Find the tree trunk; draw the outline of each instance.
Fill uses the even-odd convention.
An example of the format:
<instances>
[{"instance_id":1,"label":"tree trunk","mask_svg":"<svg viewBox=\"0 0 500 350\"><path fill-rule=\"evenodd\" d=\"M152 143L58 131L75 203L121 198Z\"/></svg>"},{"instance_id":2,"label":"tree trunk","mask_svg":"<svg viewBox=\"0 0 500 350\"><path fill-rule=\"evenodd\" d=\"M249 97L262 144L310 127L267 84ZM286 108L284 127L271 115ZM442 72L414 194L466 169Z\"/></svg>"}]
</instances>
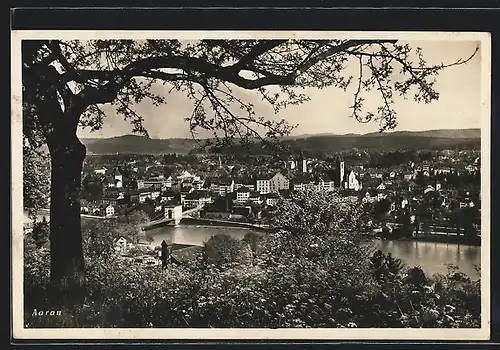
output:
<instances>
[{"instance_id":1,"label":"tree trunk","mask_svg":"<svg viewBox=\"0 0 500 350\"><path fill-rule=\"evenodd\" d=\"M57 298L62 298L60 302L74 302L83 296L84 278L84 263L83 254L79 196L81 184L81 172L86 153L85 147L74 135L71 137L59 138L56 145L52 145L51 150L52 174L51 182L50 227L51 267L51 281Z\"/></svg>"}]
</instances>

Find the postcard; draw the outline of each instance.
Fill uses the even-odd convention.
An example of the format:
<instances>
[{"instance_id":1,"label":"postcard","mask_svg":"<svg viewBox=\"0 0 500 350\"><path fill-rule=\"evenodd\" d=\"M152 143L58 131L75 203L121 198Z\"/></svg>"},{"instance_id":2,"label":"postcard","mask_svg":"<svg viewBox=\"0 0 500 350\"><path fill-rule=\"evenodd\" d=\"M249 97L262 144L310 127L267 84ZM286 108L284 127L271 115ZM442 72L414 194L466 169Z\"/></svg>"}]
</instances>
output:
<instances>
[{"instance_id":1,"label":"postcard","mask_svg":"<svg viewBox=\"0 0 500 350\"><path fill-rule=\"evenodd\" d=\"M12 31L12 308L14 339L317 340L487 340L490 335L490 37L488 33L275 31L55 31Z\"/></svg>"}]
</instances>

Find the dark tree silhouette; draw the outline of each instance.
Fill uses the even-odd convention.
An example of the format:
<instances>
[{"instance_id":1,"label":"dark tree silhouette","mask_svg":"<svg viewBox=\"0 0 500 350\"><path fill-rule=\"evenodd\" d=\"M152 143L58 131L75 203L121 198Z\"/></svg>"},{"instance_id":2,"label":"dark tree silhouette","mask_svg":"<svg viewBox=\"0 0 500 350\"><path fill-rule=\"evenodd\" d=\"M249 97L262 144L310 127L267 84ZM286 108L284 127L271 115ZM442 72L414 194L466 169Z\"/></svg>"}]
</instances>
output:
<instances>
[{"instance_id":1,"label":"dark tree silhouette","mask_svg":"<svg viewBox=\"0 0 500 350\"><path fill-rule=\"evenodd\" d=\"M95 130L102 126L105 116L100 106L108 103L133 124L135 132L147 134L142 124L143 118L134 111L133 105L147 99L158 105L164 103L169 90L183 91L194 103L193 113L186 118L194 137L199 128L213 131L215 144L222 148L235 141L246 144L256 139L265 144L272 145L280 135L287 134L292 128L285 120L271 121L255 114L252 104L241 98L240 90L253 90L273 106L276 112L289 105L302 103L309 98L295 88L321 88L332 86L345 89L352 83L357 87L353 98L352 115L361 122L377 121L382 131L396 126L393 94L412 95L416 101L428 103L440 97L433 84L436 76L444 67L465 63L464 59L450 64L427 65L420 49L400 44L395 40L353 40L203 40L195 42L183 42L176 40L98 40L88 41L30 40L22 42L23 123L24 134L35 147L46 142L50 153L52 166L50 200L51 279L56 291L68 296L71 291L82 290L84 272L79 201L82 165L87 150L77 137L77 130L80 125ZM363 113L363 92L372 89L380 91L382 104L377 111ZM353 63L359 67L358 77L346 76L345 68ZM165 95L154 94L152 87L158 84L166 85Z\"/></svg>"}]
</instances>

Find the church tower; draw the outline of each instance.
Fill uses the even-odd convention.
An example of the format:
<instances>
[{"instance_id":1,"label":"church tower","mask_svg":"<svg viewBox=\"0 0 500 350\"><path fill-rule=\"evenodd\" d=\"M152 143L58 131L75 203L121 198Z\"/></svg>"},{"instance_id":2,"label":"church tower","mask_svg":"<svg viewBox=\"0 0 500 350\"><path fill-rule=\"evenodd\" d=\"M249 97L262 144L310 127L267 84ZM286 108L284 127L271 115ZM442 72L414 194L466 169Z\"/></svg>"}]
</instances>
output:
<instances>
[{"instance_id":1,"label":"church tower","mask_svg":"<svg viewBox=\"0 0 500 350\"><path fill-rule=\"evenodd\" d=\"M343 187L343 185L345 178L345 165L344 161L340 158L339 157L336 163L336 170L338 177L337 181L339 181L338 186L339 187Z\"/></svg>"},{"instance_id":2,"label":"church tower","mask_svg":"<svg viewBox=\"0 0 500 350\"><path fill-rule=\"evenodd\" d=\"M344 181L345 173L345 164L343 160L341 160L340 163L340 181L342 182Z\"/></svg>"}]
</instances>

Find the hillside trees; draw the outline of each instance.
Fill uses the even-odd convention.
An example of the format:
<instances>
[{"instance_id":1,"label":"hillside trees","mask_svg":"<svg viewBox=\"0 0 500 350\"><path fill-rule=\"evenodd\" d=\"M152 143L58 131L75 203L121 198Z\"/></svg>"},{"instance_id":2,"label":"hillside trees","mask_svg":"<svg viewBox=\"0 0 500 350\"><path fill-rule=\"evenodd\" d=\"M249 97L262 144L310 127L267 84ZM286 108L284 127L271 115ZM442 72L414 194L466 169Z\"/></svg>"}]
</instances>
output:
<instances>
[{"instance_id":1,"label":"hillside trees","mask_svg":"<svg viewBox=\"0 0 500 350\"><path fill-rule=\"evenodd\" d=\"M39 149L31 147L29 143L24 142L23 147L23 206L32 220L35 218L38 211L43 208L46 208L49 202L50 184L50 160L47 154Z\"/></svg>"},{"instance_id":2,"label":"hillside trees","mask_svg":"<svg viewBox=\"0 0 500 350\"><path fill-rule=\"evenodd\" d=\"M51 283L63 297L77 294L83 290L84 271L79 202L82 165L87 150L77 137L77 129L84 126L96 131L103 125L105 114L101 108L106 103L133 124L135 132L148 134L143 125L143 118L134 111L133 105L149 99L155 105L166 103L169 90L181 91L193 101L193 113L185 118L194 137L198 129L206 129L214 133L216 143L220 148L237 141L246 145L255 138L270 146L279 136L289 133L292 128L285 120L272 121L256 114L252 105L241 97L241 90L249 90L259 95L278 112L287 106L302 103L309 98L300 88L323 88L331 86L345 89L352 83L356 88L352 108L352 116L361 122L377 121L382 131L396 126L396 112L394 108L394 94L413 95L415 101L428 103L438 99L434 78L447 66L465 63L467 59L449 64L430 65L424 60L421 50L396 41L375 38L370 40L203 40L195 42L183 42L176 40L94 40L90 41L26 40L22 42L23 132L29 140L41 141L37 136L43 135L42 141L48 146L52 168L50 198ZM374 112L363 110L363 91L374 89L381 94L381 106ZM349 76L344 69L350 65L359 66L359 74L355 77ZM165 85L165 90L160 94L153 93L152 86Z\"/></svg>"}]
</instances>

